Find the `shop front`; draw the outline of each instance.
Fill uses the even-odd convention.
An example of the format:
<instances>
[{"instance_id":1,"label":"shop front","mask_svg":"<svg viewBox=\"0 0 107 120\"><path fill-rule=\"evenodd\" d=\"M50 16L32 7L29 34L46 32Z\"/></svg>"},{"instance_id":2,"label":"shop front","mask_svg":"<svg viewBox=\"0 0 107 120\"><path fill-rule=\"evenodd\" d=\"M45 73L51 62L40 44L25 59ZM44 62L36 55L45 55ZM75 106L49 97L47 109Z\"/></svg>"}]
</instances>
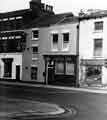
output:
<instances>
[{"instance_id":1,"label":"shop front","mask_svg":"<svg viewBox=\"0 0 107 120\"><path fill-rule=\"evenodd\" d=\"M82 59L80 63L80 83L81 85L94 86L100 86L103 84L104 78L103 80L104 75L104 71L103 73L105 66L105 60L103 59Z\"/></svg>"},{"instance_id":2,"label":"shop front","mask_svg":"<svg viewBox=\"0 0 107 120\"><path fill-rule=\"evenodd\" d=\"M44 56L45 64L45 70L46 76L45 78L46 84L60 85L69 86L76 86L76 73L77 63L76 65L77 58L76 56L62 55L46 55Z\"/></svg>"}]
</instances>

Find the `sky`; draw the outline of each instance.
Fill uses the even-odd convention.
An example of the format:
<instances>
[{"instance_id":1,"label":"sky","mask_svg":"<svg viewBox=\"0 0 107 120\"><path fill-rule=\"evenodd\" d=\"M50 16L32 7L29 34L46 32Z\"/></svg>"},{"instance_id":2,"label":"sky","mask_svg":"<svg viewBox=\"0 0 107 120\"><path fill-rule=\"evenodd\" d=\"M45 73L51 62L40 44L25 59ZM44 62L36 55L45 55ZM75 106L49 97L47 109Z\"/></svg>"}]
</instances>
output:
<instances>
[{"instance_id":1,"label":"sky","mask_svg":"<svg viewBox=\"0 0 107 120\"><path fill-rule=\"evenodd\" d=\"M77 13L81 10L80 9L86 10L87 9L106 9L107 11L107 0L42 0L42 3L45 3L53 6L54 8L55 13L73 12L75 14L79 14ZM30 0L0 0L0 12L6 12L16 10L24 9L29 8L29 1L32 1Z\"/></svg>"}]
</instances>

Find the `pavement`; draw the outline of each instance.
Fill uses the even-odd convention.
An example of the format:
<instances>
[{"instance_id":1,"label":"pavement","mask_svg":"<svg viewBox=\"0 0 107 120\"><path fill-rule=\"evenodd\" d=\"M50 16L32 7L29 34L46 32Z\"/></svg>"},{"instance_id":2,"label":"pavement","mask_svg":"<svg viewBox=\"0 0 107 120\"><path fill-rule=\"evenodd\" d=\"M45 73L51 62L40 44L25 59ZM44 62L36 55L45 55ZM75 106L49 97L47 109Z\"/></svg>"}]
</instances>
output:
<instances>
[{"instance_id":1,"label":"pavement","mask_svg":"<svg viewBox=\"0 0 107 120\"><path fill-rule=\"evenodd\" d=\"M78 91L83 92L94 93L103 94L107 94L107 86L102 86L104 87L98 86L91 87L85 86L77 88L73 87L70 87L66 86L68 87L62 86L48 85L40 84L36 84L26 83L16 82L12 82L8 81L10 82L6 81L0 81L0 84L13 85L14 86L15 85L19 86L34 87L38 87L47 88L54 89L69 90Z\"/></svg>"},{"instance_id":2,"label":"pavement","mask_svg":"<svg viewBox=\"0 0 107 120\"><path fill-rule=\"evenodd\" d=\"M26 100L20 99L8 98L4 96L1 96L0 99L0 119L4 120L8 120L8 118L15 118L19 117L32 116L39 117L43 116L47 116L47 115L49 116L62 114L66 111L64 109L55 104L48 103L36 101Z\"/></svg>"}]
</instances>

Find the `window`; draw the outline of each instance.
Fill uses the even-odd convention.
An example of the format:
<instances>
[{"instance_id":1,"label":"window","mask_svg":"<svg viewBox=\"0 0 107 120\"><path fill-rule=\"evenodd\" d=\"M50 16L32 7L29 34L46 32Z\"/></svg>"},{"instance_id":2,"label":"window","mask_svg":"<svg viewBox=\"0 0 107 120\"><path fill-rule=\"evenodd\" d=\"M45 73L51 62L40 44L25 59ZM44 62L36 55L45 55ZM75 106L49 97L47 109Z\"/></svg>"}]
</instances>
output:
<instances>
[{"instance_id":1,"label":"window","mask_svg":"<svg viewBox=\"0 0 107 120\"><path fill-rule=\"evenodd\" d=\"M68 49L68 44L69 46L68 42L69 44L69 33L63 33L63 47L64 49Z\"/></svg>"},{"instance_id":2,"label":"window","mask_svg":"<svg viewBox=\"0 0 107 120\"><path fill-rule=\"evenodd\" d=\"M4 63L4 77L11 77L12 75L12 63L13 59L11 58L7 58L9 59L2 59Z\"/></svg>"},{"instance_id":3,"label":"window","mask_svg":"<svg viewBox=\"0 0 107 120\"><path fill-rule=\"evenodd\" d=\"M32 38L35 38L33 39L38 38L39 38L39 31L37 30L33 30L32 33Z\"/></svg>"},{"instance_id":4,"label":"window","mask_svg":"<svg viewBox=\"0 0 107 120\"><path fill-rule=\"evenodd\" d=\"M38 68L36 67L31 67L31 79L33 80L37 80L37 76Z\"/></svg>"},{"instance_id":5,"label":"window","mask_svg":"<svg viewBox=\"0 0 107 120\"><path fill-rule=\"evenodd\" d=\"M95 22L95 30L103 30L103 21L98 21L100 22Z\"/></svg>"},{"instance_id":6,"label":"window","mask_svg":"<svg viewBox=\"0 0 107 120\"><path fill-rule=\"evenodd\" d=\"M22 16L17 16L16 19L22 19Z\"/></svg>"},{"instance_id":7,"label":"window","mask_svg":"<svg viewBox=\"0 0 107 120\"><path fill-rule=\"evenodd\" d=\"M38 53L38 47L36 46L34 47L32 47L33 54L34 53Z\"/></svg>"},{"instance_id":8,"label":"window","mask_svg":"<svg viewBox=\"0 0 107 120\"><path fill-rule=\"evenodd\" d=\"M8 21L8 18L4 18L3 21Z\"/></svg>"},{"instance_id":9,"label":"window","mask_svg":"<svg viewBox=\"0 0 107 120\"><path fill-rule=\"evenodd\" d=\"M101 56L102 54L102 39L94 39L94 56Z\"/></svg>"},{"instance_id":10,"label":"window","mask_svg":"<svg viewBox=\"0 0 107 120\"><path fill-rule=\"evenodd\" d=\"M55 33L53 35L52 33L53 41L53 49L58 49L58 35L59 34Z\"/></svg>"},{"instance_id":11,"label":"window","mask_svg":"<svg viewBox=\"0 0 107 120\"><path fill-rule=\"evenodd\" d=\"M55 64L55 68L56 74L64 74L64 62L62 61L57 61Z\"/></svg>"},{"instance_id":12,"label":"window","mask_svg":"<svg viewBox=\"0 0 107 120\"><path fill-rule=\"evenodd\" d=\"M71 75L75 75L75 70L74 72L75 68L75 67L73 63L69 61L67 61L66 64L66 74Z\"/></svg>"},{"instance_id":13,"label":"window","mask_svg":"<svg viewBox=\"0 0 107 120\"><path fill-rule=\"evenodd\" d=\"M64 43L68 43L69 41L69 33L63 33L63 41Z\"/></svg>"}]
</instances>

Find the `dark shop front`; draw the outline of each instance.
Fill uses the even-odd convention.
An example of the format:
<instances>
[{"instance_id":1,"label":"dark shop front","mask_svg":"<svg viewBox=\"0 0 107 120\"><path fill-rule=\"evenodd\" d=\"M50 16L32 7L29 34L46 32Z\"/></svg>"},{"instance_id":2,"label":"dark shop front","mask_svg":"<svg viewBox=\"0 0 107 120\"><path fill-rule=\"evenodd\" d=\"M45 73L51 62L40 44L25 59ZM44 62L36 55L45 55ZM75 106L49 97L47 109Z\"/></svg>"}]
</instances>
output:
<instances>
[{"instance_id":1,"label":"dark shop front","mask_svg":"<svg viewBox=\"0 0 107 120\"><path fill-rule=\"evenodd\" d=\"M76 82L77 82L76 78L77 68L77 56L69 55L44 55L45 65L45 80L46 84L60 85L67 86L76 86Z\"/></svg>"}]
</instances>

